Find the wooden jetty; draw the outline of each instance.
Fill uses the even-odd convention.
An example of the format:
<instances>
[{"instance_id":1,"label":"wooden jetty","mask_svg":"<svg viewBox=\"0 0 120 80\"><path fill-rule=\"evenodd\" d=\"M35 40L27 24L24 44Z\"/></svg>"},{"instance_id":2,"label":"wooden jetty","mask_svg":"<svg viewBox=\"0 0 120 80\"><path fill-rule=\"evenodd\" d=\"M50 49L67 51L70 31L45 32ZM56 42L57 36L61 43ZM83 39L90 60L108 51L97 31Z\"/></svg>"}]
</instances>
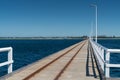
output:
<instances>
[{"instance_id":1,"label":"wooden jetty","mask_svg":"<svg viewBox=\"0 0 120 80\"><path fill-rule=\"evenodd\" d=\"M89 44L88 45L88 40L83 40L85 41L80 42L69 47L56 53L49 56L43 59L29 65L13 72L3 77L1 77L1 80L100 80L100 76L97 68L97 64L96 63L93 55L90 51Z\"/></svg>"}]
</instances>

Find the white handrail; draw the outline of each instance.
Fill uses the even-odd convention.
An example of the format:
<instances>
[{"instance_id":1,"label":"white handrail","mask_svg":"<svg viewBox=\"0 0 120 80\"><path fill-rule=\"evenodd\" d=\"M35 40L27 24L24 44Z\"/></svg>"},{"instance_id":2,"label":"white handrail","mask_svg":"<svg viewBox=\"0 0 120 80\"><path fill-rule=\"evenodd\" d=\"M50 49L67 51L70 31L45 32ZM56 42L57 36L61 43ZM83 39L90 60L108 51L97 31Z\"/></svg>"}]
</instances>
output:
<instances>
[{"instance_id":1,"label":"white handrail","mask_svg":"<svg viewBox=\"0 0 120 80\"><path fill-rule=\"evenodd\" d=\"M101 45L90 39L90 42L92 46L94 53L97 58L100 65L104 73L106 78L109 78L110 76L110 67L119 68L120 68L120 64L112 64L108 63L110 62L110 53L120 53L120 49L109 49Z\"/></svg>"},{"instance_id":2,"label":"white handrail","mask_svg":"<svg viewBox=\"0 0 120 80\"><path fill-rule=\"evenodd\" d=\"M0 48L0 52L3 52L8 51L8 61L0 63L0 67L7 65L8 65L8 73L11 73L12 71L13 57L12 59L13 55L12 47L7 47L5 48Z\"/></svg>"}]
</instances>

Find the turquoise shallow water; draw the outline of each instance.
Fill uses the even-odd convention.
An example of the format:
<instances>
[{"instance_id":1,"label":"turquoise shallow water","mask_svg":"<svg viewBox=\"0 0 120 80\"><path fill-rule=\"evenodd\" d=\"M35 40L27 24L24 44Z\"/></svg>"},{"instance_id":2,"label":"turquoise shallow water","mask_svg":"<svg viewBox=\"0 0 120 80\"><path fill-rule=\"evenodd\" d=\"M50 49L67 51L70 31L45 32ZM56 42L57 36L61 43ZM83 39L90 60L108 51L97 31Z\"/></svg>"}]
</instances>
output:
<instances>
[{"instance_id":1,"label":"turquoise shallow water","mask_svg":"<svg viewBox=\"0 0 120 80\"><path fill-rule=\"evenodd\" d=\"M67 47L69 47L69 46L81 41L82 40L77 39L69 40L71 39L67 40L68 39L64 40L0 40L0 48L5 47L9 47L9 46L13 47L13 60L14 58L13 70L15 70L27 65L36 61L45 57L54 53ZM5 67L0 67L0 76L2 76L6 74L7 74L7 66L3 66ZM7 60L7 53L0 53L0 62L3 62Z\"/></svg>"}]
</instances>

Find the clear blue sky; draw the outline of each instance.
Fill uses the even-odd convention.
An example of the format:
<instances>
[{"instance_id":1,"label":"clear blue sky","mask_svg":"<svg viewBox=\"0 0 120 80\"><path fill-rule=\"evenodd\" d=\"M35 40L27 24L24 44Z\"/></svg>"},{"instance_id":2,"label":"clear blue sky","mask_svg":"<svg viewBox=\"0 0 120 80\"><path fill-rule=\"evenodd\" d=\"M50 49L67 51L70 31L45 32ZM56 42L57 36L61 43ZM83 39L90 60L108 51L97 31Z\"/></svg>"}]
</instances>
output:
<instances>
[{"instance_id":1,"label":"clear blue sky","mask_svg":"<svg viewBox=\"0 0 120 80\"><path fill-rule=\"evenodd\" d=\"M33 37L42 36L76 36L89 35L90 33L91 25L91 21L95 22L94 21L95 17L95 8L91 7L90 6L91 3L96 3L98 6L98 34L101 35L113 35L120 36L120 0L0 0L0 37L30 37L35 36Z\"/></svg>"}]
</instances>

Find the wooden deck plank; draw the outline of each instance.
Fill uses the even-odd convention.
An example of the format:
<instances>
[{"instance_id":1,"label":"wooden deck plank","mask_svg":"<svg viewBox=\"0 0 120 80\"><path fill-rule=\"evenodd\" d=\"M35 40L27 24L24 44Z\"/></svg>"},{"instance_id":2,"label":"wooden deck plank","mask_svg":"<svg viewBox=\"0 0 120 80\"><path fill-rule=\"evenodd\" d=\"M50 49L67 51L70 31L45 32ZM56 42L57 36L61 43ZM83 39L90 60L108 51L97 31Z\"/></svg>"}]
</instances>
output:
<instances>
[{"instance_id":1,"label":"wooden deck plank","mask_svg":"<svg viewBox=\"0 0 120 80\"><path fill-rule=\"evenodd\" d=\"M75 49L70 52L68 52L70 53L65 55L65 56L58 60L54 63L50 65L45 69L38 74L36 75L32 78L29 80L39 80L39 76L42 80L54 80L55 76L57 76L57 75L68 62L74 54L78 51L81 46L81 45L75 48ZM45 76L41 76L41 74L43 75ZM49 75L49 76L48 77L48 75Z\"/></svg>"},{"instance_id":2,"label":"wooden deck plank","mask_svg":"<svg viewBox=\"0 0 120 80\"><path fill-rule=\"evenodd\" d=\"M35 72L36 71L40 68L54 60L57 56L58 57L74 47L76 47L72 50L67 54L66 54L62 57L51 64L47 67L42 70L31 78L28 80L54 80L57 75L71 59L75 54L77 51L78 53L74 58L69 65L64 71L58 79L61 80L89 80L87 79L92 80L99 80L99 75L97 70L95 67L95 71L98 77L96 78L95 79L92 67L94 63L95 66L95 62L93 59L93 63L92 65L91 55L89 55L89 57L87 57L88 53L87 49L88 45L88 41L87 40L84 46L83 46L79 52L78 51L82 45L85 41L78 43L67 48L56 53L45 58L25 67L24 68L14 72L12 74L8 75L7 74L4 78L3 76L3 80L21 80L26 79L24 78L30 75L30 74ZM89 75L90 76L86 75L87 70L86 72L86 63L88 58L89 58ZM76 45L81 44L78 46Z\"/></svg>"},{"instance_id":3,"label":"wooden deck plank","mask_svg":"<svg viewBox=\"0 0 120 80\"><path fill-rule=\"evenodd\" d=\"M64 72L59 80L89 80L87 79L92 80L98 80L96 79L100 80L97 78L92 77L94 76L86 76L86 67L87 53L87 49L88 43L86 43L86 44L79 53L76 57L72 62L65 72ZM89 70L91 75L92 73L93 75L93 72L91 68Z\"/></svg>"}]
</instances>

